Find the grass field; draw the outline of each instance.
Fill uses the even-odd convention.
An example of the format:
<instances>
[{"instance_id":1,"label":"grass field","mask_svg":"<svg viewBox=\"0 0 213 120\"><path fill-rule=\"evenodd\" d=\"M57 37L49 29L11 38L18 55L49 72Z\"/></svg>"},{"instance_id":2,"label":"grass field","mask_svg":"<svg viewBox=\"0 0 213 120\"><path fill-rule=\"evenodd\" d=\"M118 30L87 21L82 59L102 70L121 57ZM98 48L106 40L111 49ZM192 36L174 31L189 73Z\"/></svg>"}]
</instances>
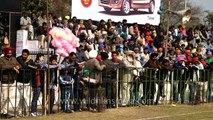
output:
<instances>
[{"instance_id":1,"label":"grass field","mask_svg":"<svg viewBox=\"0 0 213 120\"><path fill-rule=\"evenodd\" d=\"M213 103L207 103L209 104L189 105L179 105L175 106L167 105L149 106L133 107L123 107L116 109L108 109L105 111L101 113L82 112L68 113L60 113L48 116L32 117L20 118L14 119L17 120L213 120Z\"/></svg>"}]
</instances>

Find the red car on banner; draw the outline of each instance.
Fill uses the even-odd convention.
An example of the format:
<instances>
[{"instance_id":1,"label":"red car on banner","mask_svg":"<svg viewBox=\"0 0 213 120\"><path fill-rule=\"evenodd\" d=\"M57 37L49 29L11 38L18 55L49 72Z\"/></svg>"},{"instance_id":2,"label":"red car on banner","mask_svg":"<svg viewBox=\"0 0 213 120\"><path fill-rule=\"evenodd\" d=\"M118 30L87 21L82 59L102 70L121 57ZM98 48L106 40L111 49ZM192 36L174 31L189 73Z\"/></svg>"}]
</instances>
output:
<instances>
[{"instance_id":1,"label":"red car on banner","mask_svg":"<svg viewBox=\"0 0 213 120\"><path fill-rule=\"evenodd\" d=\"M133 9L134 11L138 11L138 9L148 9L149 13L153 13L155 9L155 0L99 0L99 6L103 7L106 12L110 12L113 9L119 9L122 13L123 14L129 14L130 10Z\"/></svg>"}]
</instances>

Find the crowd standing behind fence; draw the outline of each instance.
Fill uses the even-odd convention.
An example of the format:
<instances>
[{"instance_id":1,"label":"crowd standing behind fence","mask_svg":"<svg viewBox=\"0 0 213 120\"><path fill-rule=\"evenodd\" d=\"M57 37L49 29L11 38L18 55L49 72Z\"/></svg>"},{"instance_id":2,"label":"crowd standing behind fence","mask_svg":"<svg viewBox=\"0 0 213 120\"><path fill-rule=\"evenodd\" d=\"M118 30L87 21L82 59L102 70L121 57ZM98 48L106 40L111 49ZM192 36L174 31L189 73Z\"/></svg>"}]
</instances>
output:
<instances>
[{"instance_id":1,"label":"crowd standing behind fence","mask_svg":"<svg viewBox=\"0 0 213 120\"><path fill-rule=\"evenodd\" d=\"M171 26L169 30L169 40L167 45L165 43L165 32L161 24L155 26L148 24L143 25L133 24L127 24L127 20L116 23L111 20L106 21L102 20L95 25L91 19L85 21L79 20L74 16L72 20L62 19L59 17L53 17L50 28L55 26L60 27L69 27L75 35L80 39L80 45L77 49L77 53L70 53L69 57L64 59L63 63L57 63L57 60L54 56L46 63L50 65L50 82L47 86L47 94L50 98L50 113L54 113L54 109L53 105L55 100L55 92L54 88L60 86L58 106L64 112L70 112L73 110L80 111L86 107L93 112L97 109L99 105L107 103L107 107L114 107L118 104L124 106L146 104L160 104L165 99L173 103L186 103L186 92L189 88L189 102L192 104L203 102L212 102L212 86L213 88L212 77L213 61L212 52L213 48L212 41L212 26L198 26L187 30L182 26ZM34 78L36 82L40 78L41 82L45 79L33 76L39 74L37 71L41 66L33 69L28 62L17 59L23 65L27 67L25 72L25 67L20 71L21 66L15 65L15 61L11 64L9 60L15 60L14 58L8 59L8 54L5 48L5 52L0 62L2 67L1 77L2 93L6 90L3 86L5 84L10 87L4 87L10 89L16 79L16 83L26 79L28 82L21 82L24 88L29 84L34 86ZM37 38L37 29L41 32L42 24L49 22L45 16L39 16L37 20L34 13L33 23L34 31L29 30L34 34L33 38ZM15 66L8 67L15 70L23 78L19 79L8 77L4 77L6 74L4 69L8 68L6 63ZM5 113L11 113L5 106L10 102L6 100L5 104L1 105L2 117L12 117ZM36 95L33 95L32 108L27 111L33 113L32 116L37 115L35 108ZM20 90L17 84L14 88L19 91L21 97L17 100L24 98L22 93L27 93L24 89ZM167 46L169 52L165 56L165 46ZM2 101L9 97L3 94ZM105 88L102 96L101 93L101 88ZM57 76L57 70L60 70L60 74ZM24 15L21 19L25 19L27 15ZM32 75L30 79L27 78L28 75ZM31 97L31 92L26 95ZM40 47L43 48L43 41ZM22 109L22 114L26 111ZM13 80L8 83L3 81L9 81ZM47 68L46 64L43 68ZM86 106L82 105L86 102ZM26 52L28 57L29 52ZM14 110L16 115L17 110ZM43 85L40 86L42 90ZM23 109L24 102L22 102ZM81 88L75 88L76 86ZM35 90L33 86L34 94Z\"/></svg>"}]
</instances>

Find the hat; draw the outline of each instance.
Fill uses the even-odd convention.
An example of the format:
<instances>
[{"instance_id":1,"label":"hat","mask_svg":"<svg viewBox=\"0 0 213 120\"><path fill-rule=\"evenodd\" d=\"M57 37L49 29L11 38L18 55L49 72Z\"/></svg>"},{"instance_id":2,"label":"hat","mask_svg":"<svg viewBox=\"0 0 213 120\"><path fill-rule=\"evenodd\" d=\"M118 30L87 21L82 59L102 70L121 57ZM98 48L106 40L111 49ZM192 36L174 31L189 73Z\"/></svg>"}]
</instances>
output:
<instances>
[{"instance_id":1,"label":"hat","mask_svg":"<svg viewBox=\"0 0 213 120\"><path fill-rule=\"evenodd\" d=\"M14 48L10 47L7 47L3 49L3 50L5 54L10 54L8 53L12 54L14 52Z\"/></svg>"},{"instance_id":2,"label":"hat","mask_svg":"<svg viewBox=\"0 0 213 120\"><path fill-rule=\"evenodd\" d=\"M184 56L180 55L177 57L177 61L179 62L182 61L186 61L185 60Z\"/></svg>"},{"instance_id":3,"label":"hat","mask_svg":"<svg viewBox=\"0 0 213 120\"><path fill-rule=\"evenodd\" d=\"M191 53L194 54L192 53L196 53L196 49L192 49Z\"/></svg>"},{"instance_id":4,"label":"hat","mask_svg":"<svg viewBox=\"0 0 213 120\"><path fill-rule=\"evenodd\" d=\"M58 17L58 20L62 20L62 17Z\"/></svg>"},{"instance_id":5,"label":"hat","mask_svg":"<svg viewBox=\"0 0 213 120\"><path fill-rule=\"evenodd\" d=\"M145 32L146 37L147 36L150 36L151 33L147 31L148 32Z\"/></svg>"},{"instance_id":6,"label":"hat","mask_svg":"<svg viewBox=\"0 0 213 120\"><path fill-rule=\"evenodd\" d=\"M170 61L169 57L165 57L163 60L163 62L170 62Z\"/></svg>"},{"instance_id":7,"label":"hat","mask_svg":"<svg viewBox=\"0 0 213 120\"><path fill-rule=\"evenodd\" d=\"M103 44L99 44L98 49L103 49L104 47L104 45Z\"/></svg>"},{"instance_id":8,"label":"hat","mask_svg":"<svg viewBox=\"0 0 213 120\"><path fill-rule=\"evenodd\" d=\"M182 52L178 49L176 49L176 53L180 53Z\"/></svg>"},{"instance_id":9,"label":"hat","mask_svg":"<svg viewBox=\"0 0 213 120\"><path fill-rule=\"evenodd\" d=\"M66 17L65 15L65 19L69 20L70 18L71 17L67 15Z\"/></svg>"},{"instance_id":10,"label":"hat","mask_svg":"<svg viewBox=\"0 0 213 120\"><path fill-rule=\"evenodd\" d=\"M190 50L186 50L185 53L190 53Z\"/></svg>"},{"instance_id":11,"label":"hat","mask_svg":"<svg viewBox=\"0 0 213 120\"><path fill-rule=\"evenodd\" d=\"M129 50L124 53L127 55L133 55L134 53L134 51L130 50Z\"/></svg>"},{"instance_id":12,"label":"hat","mask_svg":"<svg viewBox=\"0 0 213 120\"><path fill-rule=\"evenodd\" d=\"M194 63L200 60L199 59L198 57L194 57L193 59L192 57L192 62Z\"/></svg>"},{"instance_id":13,"label":"hat","mask_svg":"<svg viewBox=\"0 0 213 120\"><path fill-rule=\"evenodd\" d=\"M107 31L102 31L102 35L107 35Z\"/></svg>"},{"instance_id":14,"label":"hat","mask_svg":"<svg viewBox=\"0 0 213 120\"><path fill-rule=\"evenodd\" d=\"M135 46L134 51L139 50L139 49L140 48L136 47Z\"/></svg>"},{"instance_id":15,"label":"hat","mask_svg":"<svg viewBox=\"0 0 213 120\"><path fill-rule=\"evenodd\" d=\"M92 58L96 58L98 54L96 50L91 50L89 53L89 57Z\"/></svg>"},{"instance_id":16,"label":"hat","mask_svg":"<svg viewBox=\"0 0 213 120\"><path fill-rule=\"evenodd\" d=\"M89 75L89 70L83 70L83 74Z\"/></svg>"},{"instance_id":17,"label":"hat","mask_svg":"<svg viewBox=\"0 0 213 120\"><path fill-rule=\"evenodd\" d=\"M134 58L139 58L140 60L140 55L136 54L135 53Z\"/></svg>"},{"instance_id":18,"label":"hat","mask_svg":"<svg viewBox=\"0 0 213 120\"><path fill-rule=\"evenodd\" d=\"M98 43L100 44L104 43L104 39L98 39Z\"/></svg>"}]
</instances>

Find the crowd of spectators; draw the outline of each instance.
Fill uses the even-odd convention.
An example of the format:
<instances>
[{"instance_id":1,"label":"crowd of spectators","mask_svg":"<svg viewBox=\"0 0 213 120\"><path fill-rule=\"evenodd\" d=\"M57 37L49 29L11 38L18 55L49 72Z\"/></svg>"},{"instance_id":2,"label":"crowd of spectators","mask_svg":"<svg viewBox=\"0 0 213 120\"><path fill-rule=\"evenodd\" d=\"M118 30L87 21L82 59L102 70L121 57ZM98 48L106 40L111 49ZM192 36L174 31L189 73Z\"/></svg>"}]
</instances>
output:
<instances>
[{"instance_id":1,"label":"crowd of spectators","mask_svg":"<svg viewBox=\"0 0 213 120\"><path fill-rule=\"evenodd\" d=\"M78 104L74 106L74 110L81 111L81 106L80 102L84 96L83 93L89 99L88 106L89 110L96 111L97 107L96 104L90 102L95 99L97 92L93 89L98 89L101 85L105 90L105 97L112 103L107 103L108 107L115 107L116 91L116 73L115 68L120 67L125 68L119 72L119 102L124 106L131 104L139 104L142 99L145 100L145 104L158 104L160 96L165 98L165 82L146 82L142 81L148 76L140 75L144 68L153 68L154 70L149 78L156 80L161 79L170 81L170 77L164 78L156 76L162 68L164 70L163 74L170 75L171 69L178 69L182 71L177 74L178 80L173 83L174 95L173 100L178 102L178 97L180 93L181 103L184 103L184 95L183 91L186 89L185 84L189 84L190 90L190 96L189 101L193 104L195 97L197 102L207 102L207 89L212 90L212 85L206 77L203 79L202 75L194 78L194 73L206 69L213 70L213 59L212 55L213 49L213 27L202 25L187 29L183 25L175 26L170 26L168 36L168 42L166 42L166 32L162 24L155 26L148 23L144 25L140 25L136 23L131 24L125 19L119 22L115 22L109 18L107 21L101 20L99 22L90 20L80 20L75 17L71 19L67 17L56 17L50 14L48 19L44 13L38 16L33 12L31 17L28 17L24 13L20 20L20 25L22 25L22 29L28 29L31 36L30 39L38 39L41 43L39 47L44 50L44 45L48 32L48 28L56 27L69 28L79 39L80 45L77 49L77 53L73 53L73 52L60 63L57 63L56 59L52 57L48 63L54 66L50 76L51 78L49 87L52 85L49 95L54 96L54 83L56 80L56 71L60 69L60 75L61 103L61 110L65 112L71 112L69 99L74 98L78 101ZM23 59L23 56L29 56L29 50L22 50L22 56L17 60L23 69L25 67L32 69L33 68L27 64L21 60L26 60L27 58ZM38 98L38 94L34 93L32 104L32 115L36 117L36 102ZM156 83L159 87L157 98L154 102L154 95L156 91L155 85ZM38 58L37 64L33 63L38 67L34 69L46 67L40 63ZM84 86L90 84L87 93L84 93ZM34 92L40 93L40 89L36 90L42 86L36 86ZM51 108L50 112L52 112L54 97L51 100ZM34 85L38 85L38 80L35 80ZM140 69L129 69L127 68L142 68ZM43 78L39 78L40 83ZM4 55L8 55L6 51ZM76 71L72 69L76 67ZM188 78L184 78L184 76L188 76ZM132 103L131 99L135 99ZM140 92L142 88L143 93ZM136 82L137 80L141 82Z\"/></svg>"}]
</instances>

